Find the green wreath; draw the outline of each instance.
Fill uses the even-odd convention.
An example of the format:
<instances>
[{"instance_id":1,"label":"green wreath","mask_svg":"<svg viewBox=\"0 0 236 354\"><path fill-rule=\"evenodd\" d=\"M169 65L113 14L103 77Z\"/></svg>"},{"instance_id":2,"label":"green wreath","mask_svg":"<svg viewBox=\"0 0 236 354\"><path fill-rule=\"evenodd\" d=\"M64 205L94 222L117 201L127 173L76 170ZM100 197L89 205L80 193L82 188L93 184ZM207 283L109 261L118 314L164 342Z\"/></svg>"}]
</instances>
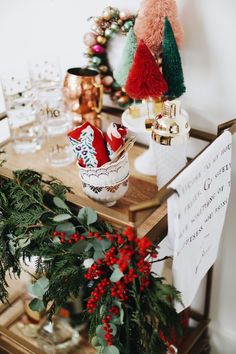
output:
<instances>
[{"instance_id":1,"label":"green wreath","mask_svg":"<svg viewBox=\"0 0 236 354\"><path fill-rule=\"evenodd\" d=\"M119 9L111 7L106 7L103 12L101 17L92 17L88 19L93 21L91 28L92 31L85 34L84 37L84 44L88 47L85 54L88 58L88 67L95 69L101 74L102 82L104 86L104 92L109 95L112 101L122 107L130 105L133 101L122 89L115 79L108 59L107 53L109 41L111 39L118 33L126 35L132 27L133 28L136 16L131 14L128 10L120 11Z\"/></svg>"}]
</instances>

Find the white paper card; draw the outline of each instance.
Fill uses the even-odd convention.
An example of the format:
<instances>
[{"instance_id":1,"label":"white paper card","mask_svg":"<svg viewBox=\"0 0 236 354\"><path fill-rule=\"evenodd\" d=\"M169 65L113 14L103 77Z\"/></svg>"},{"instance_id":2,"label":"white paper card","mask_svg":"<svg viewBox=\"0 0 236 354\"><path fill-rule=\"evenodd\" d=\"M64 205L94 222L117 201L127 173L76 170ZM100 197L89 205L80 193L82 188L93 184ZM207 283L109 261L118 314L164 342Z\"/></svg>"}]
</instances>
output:
<instances>
[{"instance_id":1,"label":"white paper card","mask_svg":"<svg viewBox=\"0 0 236 354\"><path fill-rule=\"evenodd\" d=\"M6 141L10 138L10 130L8 122L8 118L4 118L0 120L0 144L4 143Z\"/></svg>"},{"instance_id":2,"label":"white paper card","mask_svg":"<svg viewBox=\"0 0 236 354\"><path fill-rule=\"evenodd\" d=\"M173 249L173 282L175 286L182 294L182 300L185 308L191 305L202 279L216 260L220 239L224 223L230 190L231 172L231 162L232 136L230 132L226 131L219 137L169 185L178 192L168 199L168 239ZM183 310L183 306L177 303L176 308L178 312Z\"/></svg>"}]
</instances>

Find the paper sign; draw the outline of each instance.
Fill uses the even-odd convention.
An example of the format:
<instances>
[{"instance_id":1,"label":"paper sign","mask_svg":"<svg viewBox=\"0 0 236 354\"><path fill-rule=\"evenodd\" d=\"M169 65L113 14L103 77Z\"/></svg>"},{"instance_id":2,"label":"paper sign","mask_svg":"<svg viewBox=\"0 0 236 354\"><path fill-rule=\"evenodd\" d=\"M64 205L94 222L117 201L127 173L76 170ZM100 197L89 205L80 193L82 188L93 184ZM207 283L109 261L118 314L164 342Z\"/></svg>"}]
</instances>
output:
<instances>
[{"instance_id":1,"label":"paper sign","mask_svg":"<svg viewBox=\"0 0 236 354\"><path fill-rule=\"evenodd\" d=\"M202 279L216 260L220 239L225 219L230 190L231 172L231 161L232 135L227 130L219 137L169 185L178 192L168 199L168 241L171 245L173 249L173 282L175 286L182 294L182 300L185 308L191 305ZM178 312L182 311L183 307L177 303L176 308Z\"/></svg>"},{"instance_id":2,"label":"paper sign","mask_svg":"<svg viewBox=\"0 0 236 354\"><path fill-rule=\"evenodd\" d=\"M5 117L5 118L0 119L0 145L7 141L10 137L10 130L8 122L8 118Z\"/></svg>"}]
</instances>

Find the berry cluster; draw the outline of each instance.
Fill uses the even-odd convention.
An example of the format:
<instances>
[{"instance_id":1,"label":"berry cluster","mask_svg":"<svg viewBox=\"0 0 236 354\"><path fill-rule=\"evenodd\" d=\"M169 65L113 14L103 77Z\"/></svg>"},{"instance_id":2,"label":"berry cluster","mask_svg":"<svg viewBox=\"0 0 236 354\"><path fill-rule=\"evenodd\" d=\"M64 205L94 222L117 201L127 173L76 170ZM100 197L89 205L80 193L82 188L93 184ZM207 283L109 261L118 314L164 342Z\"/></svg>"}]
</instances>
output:
<instances>
[{"instance_id":1,"label":"berry cluster","mask_svg":"<svg viewBox=\"0 0 236 354\"><path fill-rule=\"evenodd\" d=\"M110 285L110 281L106 278L99 282L95 288L91 293L91 297L89 299L87 303L87 309L90 314L92 314L96 308L97 306L97 304L100 299L105 292L107 287Z\"/></svg>"},{"instance_id":2,"label":"berry cluster","mask_svg":"<svg viewBox=\"0 0 236 354\"><path fill-rule=\"evenodd\" d=\"M117 282L110 288L111 296L116 298L123 302L128 300L127 289L126 284L122 280Z\"/></svg>"},{"instance_id":3,"label":"berry cluster","mask_svg":"<svg viewBox=\"0 0 236 354\"><path fill-rule=\"evenodd\" d=\"M138 278L138 276L135 272L134 268L130 268L128 274L125 275L123 279L125 284L133 283L134 279Z\"/></svg>"},{"instance_id":4,"label":"berry cluster","mask_svg":"<svg viewBox=\"0 0 236 354\"><path fill-rule=\"evenodd\" d=\"M91 238L96 238L101 241L102 239L103 241L103 237L97 232L90 232L92 231L88 232L88 237Z\"/></svg>"},{"instance_id":5,"label":"berry cluster","mask_svg":"<svg viewBox=\"0 0 236 354\"><path fill-rule=\"evenodd\" d=\"M112 337L113 339L112 333L113 331L110 325L111 316L109 315L108 315L102 320L103 326L104 327L102 327L105 332L105 333L104 337L106 341L108 346L111 346L112 344Z\"/></svg>"},{"instance_id":6,"label":"berry cluster","mask_svg":"<svg viewBox=\"0 0 236 354\"><path fill-rule=\"evenodd\" d=\"M92 280L97 278L101 276L102 274L102 272L99 265L96 263L94 263L88 270L86 274L85 273L85 278L88 280Z\"/></svg>"},{"instance_id":7,"label":"berry cluster","mask_svg":"<svg viewBox=\"0 0 236 354\"><path fill-rule=\"evenodd\" d=\"M67 239L65 232L61 232L55 231L53 233L53 237L58 237L60 241L61 244L65 244L67 243L71 245L71 244L76 243L79 241L85 240L85 237L83 236L81 236L77 233L75 233L71 234Z\"/></svg>"},{"instance_id":8,"label":"berry cluster","mask_svg":"<svg viewBox=\"0 0 236 354\"><path fill-rule=\"evenodd\" d=\"M119 267L122 272L126 271L130 263L130 261L134 252L128 245L125 245L123 248L119 249L119 259L117 263Z\"/></svg>"},{"instance_id":9,"label":"berry cluster","mask_svg":"<svg viewBox=\"0 0 236 354\"><path fill-rule=\"evenodd\" d=\"M120 312L119 308L116 306L112 306L110 309L110 314L111 312L114 316L118 316Z\"/></svg>"},{"instance_id":10,"label":"berry cluster","mask_svg":"<svg viewBox=\"0 0 236 354\"><path fill-rule=\"evenodd\" d=\"M104 260L107 266L111 266L117 263L117 259L116 255L117 253L117 249L114 245L113 247L111 247L109 251L106 252L105 258Z\"/></svg>"}]
</instances>

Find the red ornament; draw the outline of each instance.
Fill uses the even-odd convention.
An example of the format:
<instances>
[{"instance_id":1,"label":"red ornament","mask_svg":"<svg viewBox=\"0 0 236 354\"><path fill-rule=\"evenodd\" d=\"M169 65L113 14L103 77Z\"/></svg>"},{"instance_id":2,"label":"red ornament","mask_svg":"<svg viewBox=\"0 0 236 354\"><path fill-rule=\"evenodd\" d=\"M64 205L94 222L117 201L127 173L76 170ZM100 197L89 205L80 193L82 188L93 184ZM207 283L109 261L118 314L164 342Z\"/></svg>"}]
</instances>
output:
<instances>
[{"instance_id":1,"label":"red ornament","mask_svg":"<svg viewBox=\"0 0 236 354\"><path fill-rule=\"evenodd\" d=\"M155 99L161 97L168 90L168 86L160 71L160 70L153 56L148 48L144 42L140 41L134 57L134 60L127 79L125 87L125 90L128 95L134 99L138 99L138 100L151 98Z\"/></svg>"}]
</instances>

